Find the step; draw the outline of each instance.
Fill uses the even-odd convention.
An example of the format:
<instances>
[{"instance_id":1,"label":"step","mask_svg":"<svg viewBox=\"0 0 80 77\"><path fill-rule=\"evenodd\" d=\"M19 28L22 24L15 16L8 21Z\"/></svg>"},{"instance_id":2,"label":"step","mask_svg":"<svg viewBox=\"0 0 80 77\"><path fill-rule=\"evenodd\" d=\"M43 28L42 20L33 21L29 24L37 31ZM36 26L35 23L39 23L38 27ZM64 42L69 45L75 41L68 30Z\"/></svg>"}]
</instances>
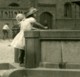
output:
<instances>
[{"instance_id":1,"label":"step","mask_svg":"<svg viewBox=\"0 0 80 77\"><path fill-rule=\"evenodd\" d=\"M0 70L6 70L13 69L17 68L24 67L24 64L21 64L21 65L18 63L0 63Z\"/></svg>"}]
</instances>

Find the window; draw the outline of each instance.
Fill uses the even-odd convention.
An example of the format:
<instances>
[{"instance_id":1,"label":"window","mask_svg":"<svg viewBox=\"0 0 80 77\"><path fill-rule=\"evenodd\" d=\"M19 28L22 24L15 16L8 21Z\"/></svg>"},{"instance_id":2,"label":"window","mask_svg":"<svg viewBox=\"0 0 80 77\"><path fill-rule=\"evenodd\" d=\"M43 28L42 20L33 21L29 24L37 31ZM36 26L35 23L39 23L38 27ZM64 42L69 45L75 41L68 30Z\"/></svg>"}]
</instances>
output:
<instances>
[{"instance_id":1,"label":"window","mask_svg":"<svg viewBox=\"0 0 80 77\"><path fill-rule=\"evenodd\" d=\"M71 3L66 3L64 6L64 16L67 17L72 17L72 8Z\"/></svg>"}]
</instances>

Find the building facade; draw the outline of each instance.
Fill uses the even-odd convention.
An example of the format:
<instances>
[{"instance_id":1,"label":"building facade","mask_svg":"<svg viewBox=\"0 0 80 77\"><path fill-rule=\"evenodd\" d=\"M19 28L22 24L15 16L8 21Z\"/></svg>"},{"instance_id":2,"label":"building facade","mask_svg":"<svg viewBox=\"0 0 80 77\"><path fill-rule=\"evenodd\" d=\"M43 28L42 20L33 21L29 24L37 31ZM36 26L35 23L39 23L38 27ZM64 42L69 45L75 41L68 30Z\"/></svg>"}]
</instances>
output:
<instances>
[{"instance_id":1,"label":"building facade","mask_svg":"<svg viewBox=\"0 0 80 77\"><path fill-rule=\"evenodd\" d=\"M2 37L2 28L5 23L8 23L10 28L11 29L9 33L10 37L12 37L12 27L17 24L16 20L15 19L17 13L22 13L26 15L28 10L28 8L29 8L34 5L31 4L32 1L28 0L5 0L7 1L3 0L0 0L0 37Z\"/></svg>"},{"instance_id":2,"label":"building facade","mask_svg":"<svg viewBox=\"0 0 80 77\"><path fill-rule=\"evenodd\" d=\"M3 0L0 0L0 29L2 29L2 27L5 23L9 23L10 28L12 28L12 26L16 24L15 17L17 13L22 13L26 15L28 10L28 8L32 7L32 6L37 8L38 10L37 16L37 20L45 26L48 26L49 29L61 29L66 30L64 29L69 30L76 30L80 29L80 0L5 0L7 1Z\"/></svg>"},{"instance_id":3,"label":"building facade","mask_svg":"<svg viewBox=\"0 0 80 77\"><path fill-rule=\"evenodd\" d=\"M37 8L39 9L38 16L39 18L38 19L41 23L45 24L46 23L50 29L64 29L71 30L72 28L72 30L76 29L80 29L80 0L39 0L35 1L37 2Z\"/></svg>"}]
</instances>

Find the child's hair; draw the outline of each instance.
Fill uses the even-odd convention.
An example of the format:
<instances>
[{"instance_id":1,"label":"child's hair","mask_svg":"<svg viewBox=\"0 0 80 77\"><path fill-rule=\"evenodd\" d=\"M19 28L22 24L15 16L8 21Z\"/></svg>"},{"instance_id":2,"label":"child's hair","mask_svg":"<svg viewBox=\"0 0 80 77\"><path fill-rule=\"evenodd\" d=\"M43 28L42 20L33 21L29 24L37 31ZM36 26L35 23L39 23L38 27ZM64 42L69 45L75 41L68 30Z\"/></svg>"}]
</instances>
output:
<instances>
[{"instance_id":1,"label":"child's hair","mask_svg":"<svg viewBox=\"0 0 80 77\"><path fill-rule=\"evenodd\" d=\"M21 13L20 13L16 15L16 19L20 21L24 19L25 17L25 15Z\"/></svg>"}]
</instances>

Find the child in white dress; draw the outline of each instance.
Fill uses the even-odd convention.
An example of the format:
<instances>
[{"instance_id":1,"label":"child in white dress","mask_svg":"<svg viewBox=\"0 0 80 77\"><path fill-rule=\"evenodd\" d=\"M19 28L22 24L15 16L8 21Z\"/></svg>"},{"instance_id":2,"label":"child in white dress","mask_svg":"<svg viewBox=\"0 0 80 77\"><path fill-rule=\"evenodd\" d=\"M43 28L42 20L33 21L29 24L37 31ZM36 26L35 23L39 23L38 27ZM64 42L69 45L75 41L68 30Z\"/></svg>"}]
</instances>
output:
<instances>
[{"instance_id":1,"label":"child in white dress","mask_svg":"<svg viewBox=\"0 0 80 77\"><path fill-rule=\"evenodd\" d=\"M34 19L35 13L38 11L34 8L31 8L28 13L27 15L27 19L25 16L26 15L20 14L19 13L16 17L16 19L20 25L20 31L13 40L11 44L11 47L12 45L15 49L16 48L20 49L19 61L21 65L24 61L24 57L25 53L24 48L25 48L25 44L24 31L27 31L32 30L33 26L33 24L36 24L37 26L41 26L40 27L45 29L45 27L40 24L36 22L35 17Z\"/></svg>"}]
</instances>

